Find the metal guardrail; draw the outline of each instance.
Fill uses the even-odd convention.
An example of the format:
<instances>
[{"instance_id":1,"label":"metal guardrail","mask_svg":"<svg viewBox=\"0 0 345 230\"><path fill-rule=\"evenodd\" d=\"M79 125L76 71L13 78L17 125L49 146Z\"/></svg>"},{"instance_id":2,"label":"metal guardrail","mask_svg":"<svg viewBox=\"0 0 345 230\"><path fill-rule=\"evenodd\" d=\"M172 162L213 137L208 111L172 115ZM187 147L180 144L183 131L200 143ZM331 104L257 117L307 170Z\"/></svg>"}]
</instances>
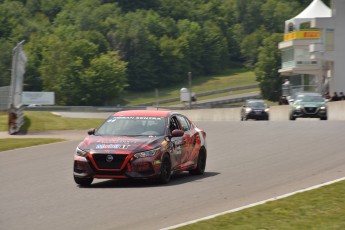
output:
<instances>
[{"instance_id":1,"label":"metal guardrail","mask_svg":"<svg viewBox=\"0 0 345 230\"><path fill-rule=\"evenodd\" d=\"M134 110L138 109L143 110L150 108L173 110L189 110L189 107L179 106L161 106L157 107L153 106L116 106L112 107L108 106L109 107L86 106L38 106L34 107L25 107L24 110L27 111L59 111L82 112L115 112L125 110ZM239 107L240 105L236 106L232 105L225 105L228 104L240 102L243 102L248 99L259 99L262 97L259 95L254 95L252 96L247 96L235 98L219 100L207 102L198 102L197 104L193 104L192 109L218 108L231 107Z\"/></svg>"}]
</instances>

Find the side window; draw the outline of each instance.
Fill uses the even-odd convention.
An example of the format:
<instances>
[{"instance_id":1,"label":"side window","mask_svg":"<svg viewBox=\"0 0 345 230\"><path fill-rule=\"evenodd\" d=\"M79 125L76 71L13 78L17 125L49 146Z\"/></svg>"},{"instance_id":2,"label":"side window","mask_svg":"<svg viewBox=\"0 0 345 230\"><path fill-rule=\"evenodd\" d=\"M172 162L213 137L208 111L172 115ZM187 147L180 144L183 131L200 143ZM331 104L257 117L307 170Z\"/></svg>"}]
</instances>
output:
<instances>
[{"instance_id":1,"label":"side window","mask_svg":"<svg viewBox=\"0 0 345 230\"><path fill-rule=\"evenodd\" d=\"M185 117L181 116L177 116L178 119L182 127L183 131L187 131L189 130L191 125L190 124L190 123Z\"/></svg>"},{"instance_id":2,"label":"side window","mask_svg":"<svg viewBox=\"0 0 345 230\"><path fill-rule=\"evenodd\" d=\"M175 116L173 117L171 117L169 122L169 126L170 132L171 132L176 129L180 129L179 128L178 122Z\"/></svg>"}]
</instances>

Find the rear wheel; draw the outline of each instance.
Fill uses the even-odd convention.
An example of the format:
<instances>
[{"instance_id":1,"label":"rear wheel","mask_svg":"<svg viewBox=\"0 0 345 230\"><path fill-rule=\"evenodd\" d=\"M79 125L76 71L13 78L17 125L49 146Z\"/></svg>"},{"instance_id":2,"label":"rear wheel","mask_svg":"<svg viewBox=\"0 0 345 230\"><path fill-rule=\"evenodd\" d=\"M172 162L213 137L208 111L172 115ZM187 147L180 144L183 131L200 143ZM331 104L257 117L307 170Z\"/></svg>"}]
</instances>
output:
<instances>
[{"instance_id":1,"label":"rear wheel","mask_svg":"<svg viewBox=\"0 0 345 230\"><path fill-rule=\"evenodd\" d=\"M201 150L200 150L197 162L197 165L195 169L189 171L190 174L195 175L202 175L204 173L206 165L206 153L204 149L203 149Z\"/></svg>"},{"instance_id":2,"label":"rear wheel","mask_svg":"<svg viewBox=\"0 0 345 230\"><path fill-rule=\"evenodd\" d=\"M170 157L168 155L164 155L162 161L160 169L160 174L158 180L160 183L165 184L169 182L171 177L171 164Z\"/></svg>"},{"instance_id":3,"label":"rear wheel","mask_svg":"<svg viewBox=\"0 0 345 230\"><path fill-rule=\"evenodd\" d=\"M91 185L92 181L93 183L93 178L82 178L74 176L74 181L78 184L82 186L87 186Z\"/></svg>"}]
</instances>

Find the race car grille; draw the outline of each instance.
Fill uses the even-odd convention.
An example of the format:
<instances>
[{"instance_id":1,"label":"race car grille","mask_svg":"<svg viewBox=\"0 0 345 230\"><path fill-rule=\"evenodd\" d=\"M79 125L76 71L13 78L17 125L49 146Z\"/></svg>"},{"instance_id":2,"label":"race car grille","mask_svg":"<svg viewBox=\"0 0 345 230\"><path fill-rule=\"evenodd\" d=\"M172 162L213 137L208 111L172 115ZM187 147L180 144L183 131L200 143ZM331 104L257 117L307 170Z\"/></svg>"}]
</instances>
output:
<instances>
[{"instance_id":1,"label":"race car grille","mask_svg":"<svg viewBox=\"0 0 345 230\"><path fill-rule=\"evenodd\" d=\"M93 154L93 158L96 164L99 169L120 169L127 155L121 154Z\"/></svg>"},{"instance_id":2,"label":"race car grille","mask_svg":"<svg viewBox=\"0 0 345 230\"><path fill-rule=\"evenodd\" d=\"M315 114L317 111L317 107L304 107L305 113L310 114Z\"/></svg>"}]
</instances>

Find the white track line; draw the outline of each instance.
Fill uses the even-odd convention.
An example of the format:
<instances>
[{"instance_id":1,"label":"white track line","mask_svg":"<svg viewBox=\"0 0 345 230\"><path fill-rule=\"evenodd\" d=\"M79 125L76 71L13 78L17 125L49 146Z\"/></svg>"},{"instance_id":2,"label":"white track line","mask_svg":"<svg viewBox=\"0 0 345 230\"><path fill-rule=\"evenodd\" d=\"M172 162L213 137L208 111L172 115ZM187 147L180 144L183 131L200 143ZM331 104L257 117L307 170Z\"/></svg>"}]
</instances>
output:
<instances>
[{"instance_id":1,"label":"white track line","mask_svg":"<svg viewBox=\"0 0 345 230\"><path fill-rule=\"evenodd\" d=\"M279 196L265 200L247 205L216 214L208 216L198 219L190 221L176 225L165 228L159 229L162 230L168 230L173 229L191 224L201 221L211 219L221 215L227 214L235 212L252 207L264 204L268 202L277 200L281 199L303 192L308 191L322 187L328 185L345 180L345 177L334 180L307 188L293 192L289 193Z\"/></svg>"}]
</instances>

